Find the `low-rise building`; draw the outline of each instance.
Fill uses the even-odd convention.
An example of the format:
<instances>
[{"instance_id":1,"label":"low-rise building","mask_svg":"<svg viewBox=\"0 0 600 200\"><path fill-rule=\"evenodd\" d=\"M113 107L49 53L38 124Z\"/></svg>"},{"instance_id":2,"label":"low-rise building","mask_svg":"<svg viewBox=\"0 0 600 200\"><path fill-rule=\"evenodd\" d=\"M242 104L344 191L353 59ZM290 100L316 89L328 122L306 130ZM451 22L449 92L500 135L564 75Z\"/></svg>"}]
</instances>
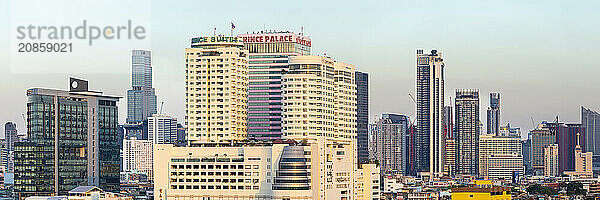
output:
<instances>
[{"instance_id":1,"label":"low-rise building","mask_svg":"<svg viewBox=\"0 0 600 200\"><path fill-rule=\"evenodd\" d=\"M25 200L132 200L132 197L125 196L117 193L106 192L100 188L93 186L79 186L69 191L67 196L33 196L25 198Z\"/></svg>"},{"instance_id":2,"label":"low-rise building","mask_svg":"<svg viewBox=\"0 0 600 200\"><path fill-rule=\"evenodd\" d=\"M356 157L353 153L356 145L352 142L346 143L342 140L337 141L321 138L315 140L303 141L299 143L289 140L283 142L247 143L213 146L176 147L171 144L163 144L155 145L154 160L163 161L154 163L154 193L155 199L160 200L175 198L182 200L207 198L214 199L232 199L253 198L276 199L350 199L356 195L354 190L356 181ZM368 168L369 174L373 176L372 172L373 168Z\"/></svg>"},{"instance_id":3,"label":"low-rise building","mask_svg":"<svg viewBox=\"0 0 600 200\"><path fill-rule=\"evenodd\" d=\"M482 187L470 186L467 187L452 188L451 197L452 200L507 200L511 200L510 188L508 187L493 186L489 187Z\"/></svg>"}]
</instances>

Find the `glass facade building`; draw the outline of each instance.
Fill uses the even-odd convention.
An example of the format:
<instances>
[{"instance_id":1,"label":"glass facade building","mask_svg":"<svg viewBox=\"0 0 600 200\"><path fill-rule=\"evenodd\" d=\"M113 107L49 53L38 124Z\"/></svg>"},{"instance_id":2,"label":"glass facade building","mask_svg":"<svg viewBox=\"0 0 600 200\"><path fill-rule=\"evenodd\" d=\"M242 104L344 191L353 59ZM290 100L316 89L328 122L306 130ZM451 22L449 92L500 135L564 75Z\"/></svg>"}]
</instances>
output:
<instances>
[{"instance_id":1,"label":"glass facade building","mask_svg":"<svg viewBox=\"0 0 600 200\"><path fill-rule=\"evenodd\" d=\"M104 96L98 92L72 92L59 90L34 88L27 91L28 101L27 106L28 142L15 142L15 194L19 197L50 195L65 195L70 190L78 186L93 185L108 191L119 191L119 181L120 162L119 157L118 110L116 103L119 97Z\"/></svg>"}]
</instances>

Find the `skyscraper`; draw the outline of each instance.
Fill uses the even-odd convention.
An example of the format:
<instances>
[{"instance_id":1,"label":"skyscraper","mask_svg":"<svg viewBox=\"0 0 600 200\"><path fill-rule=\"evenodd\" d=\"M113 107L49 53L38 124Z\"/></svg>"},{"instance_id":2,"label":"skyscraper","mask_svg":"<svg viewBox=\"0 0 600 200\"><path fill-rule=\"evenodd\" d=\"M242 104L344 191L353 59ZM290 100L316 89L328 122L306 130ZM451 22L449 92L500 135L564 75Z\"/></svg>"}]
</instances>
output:
<instances>
[{"instance_id":1,"label":"skyscraper","mask_svg":"<svg viewBox=\"0 0 600 200\"><path fill-rule=\"evenodd\" d=\"M586 151L593 153L593 171L600 171L600 114L597 112L582 106L581 109L581 123L585 130L585 141Z\"/></svg>"},{"instance_id":2,"label":"skyscraper","mask_svg":"<svg viewBox=\"0 0 600 200\"><path fill-rule=\"evenodd\" d=\"M373 144L375 149L375 155L376 159L380 164L381 174L407 174L408 158L408 145L409 135L408 128L409 120L407 116L395 114L383 114L381 118L377 122L376 140Z\"/></svg>"},{"instance_id":3,"label":"skyscraper","mask_svg":"<svg viewBox=\"0 0 600 200\"><path fill-rule=\"evenodd\" d=\"M237 37L242 38L244 45L244 49L249 51L248 76L249 80L248 93L248 137L259 140L265 140L280 139L282 134L282 72L289 69L288 60L289 56L310 55L311 41L308 37L288 32L271 32L269 33L247 34L242 34Z\"/></svg>"},{"instance_id":4,"label":"skyscraper","mask_svg":"<svg viewBox=\"0 0 600 200\"><path fill-rule=\"evenodd\" d=\"M129 137L134 136L140 136L140 139L147 138L147 129L143 128L148 117L150 117L157 112L157 98L155 94L155 90L152 85L152 76L151 51L145 50L132 50L132 57L131 64L132 68L131 89L127 91L127 104L126 133L125 135Z\"/></svg>"},{"instance_id":5,"label":"skyscraper","mask_svg":"<svg viewBox=\"0 0 600 200\"><path fill-rule=\"evenodd\" d=\"M96 91L89 91L87 87L87 81L71 78L69 91L51 89L35 88L27 90L28 100L27 104L28 142L15 142L15 193L20 197L34 196L65 195L69 190L82 185L93 185L108 191L119 191L120 177L119 145L117 128L118 118L118 111L117 102L120 97L108 96Z\"/></svg>"},{"instance_id":6,"label":"skyscraper","mask_svg":"<svg viewBox=\"0 0 600 200\"><path fill-rule=\"evenodd\" d=\"M480 126L479 125L479 89L456 89L455 106L455 114L456 120L455 120L457 155L457 173L467 175L478 175L479 141Z\"/></svg>"},{"instance_id":7,"label":"skyscraper","mask_svg":"<svg viewBox=\"0 0 600 200\"><path fill-rule=\"evenodd\" d=\"M415 158L416 156L415 170L419 172L427 172L432 175L440 175L443 169L443 151L445 139L443 134L444 92L444 74L445 66L441 54L436 50L432 50L430 54L424 54L422 50L417 50L417 64L416 85L417 97L416 101L417 105L417 131L415 137Z\"/></svg>"},{"instance_id":8,"label":"skyscraper","mask_svg":"<svg viewBox=\"0 0 600 200\"><path fill-rule=\"evenodd\" d=\"M210 143L224 143L243 140L247 138L248 67L248 50L244 50L244 45L238 37L220 36L212 37L196 37L191 39L191 47L185 49L186 76L186 123L188 139L191 144Z\"/></svg>"},{"instance_id":9,"label":"skyscraper","mask_svg":"<svg viewBox=\"0 0 600 200\"><path fill-rule=\"evenodd\" d=\"M500 93L490 93L490 105L487 110L487 134L499 135L500 131Z\"/></svg>"},{"instance_id":10,"label":"skyscraper","mask_svg":"<svg viewBox=\"0 0 600 200\"><path fill-rule=\"evenodd\" d=\"M368 130L369 110L369 77L368 73L357 71L355 75L356 81L356 94L357 104L356 102L357 110L356 114L357 118L357 143L358 157L359 163L368 160L369 156Z\"/></svg>"},{"instance_id":11,"label":"skyscraper","mask_svg":"<svg viewBox=\"0 0 600 200\"><path fill-rule=\"evenodd\" d=\"M5 166L5 168L6 172L11 173L13 173L14 167L14 143L18 141L16 124L13 122L7 122L5 125L5 148L1 151L6 152L6 156L3 163L1 164Z\"/></svg>"}]
</instances>

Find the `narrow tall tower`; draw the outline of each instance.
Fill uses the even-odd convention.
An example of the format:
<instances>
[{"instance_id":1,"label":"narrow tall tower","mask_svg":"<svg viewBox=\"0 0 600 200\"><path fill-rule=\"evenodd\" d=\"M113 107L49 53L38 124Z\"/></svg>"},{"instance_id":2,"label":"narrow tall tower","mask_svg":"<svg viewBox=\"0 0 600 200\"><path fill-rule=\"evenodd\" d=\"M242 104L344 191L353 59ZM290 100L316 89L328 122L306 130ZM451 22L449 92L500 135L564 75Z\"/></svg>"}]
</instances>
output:
<instances>
[{"instance_id":1,"label":"narrow tall tower","mask_svg":"<svg viewBox=\"0 0 600 200\"><path fill-rule=\"evenodd\" d=\"M422 50L417 50L417 69L416 80L417 102L417 131L415 139L416 158L415 169L418 172L427 172L433 175L440 175L443 170L444 142L443 122L444 100L444 73L445 67L441 53L436 50L432 50L430 54L424 54Z\"/></svg>"},{"instance_id":2,"label":"narrow tall tower","mask_svg":"<svg viewBox=\"0 0 600 200\"><path fill-rule=\"evenodd\" d=\"M490 93L490 105L487 110L487 134L499 135L500 133L500 93Z\"/></svg>"}]
</instances>

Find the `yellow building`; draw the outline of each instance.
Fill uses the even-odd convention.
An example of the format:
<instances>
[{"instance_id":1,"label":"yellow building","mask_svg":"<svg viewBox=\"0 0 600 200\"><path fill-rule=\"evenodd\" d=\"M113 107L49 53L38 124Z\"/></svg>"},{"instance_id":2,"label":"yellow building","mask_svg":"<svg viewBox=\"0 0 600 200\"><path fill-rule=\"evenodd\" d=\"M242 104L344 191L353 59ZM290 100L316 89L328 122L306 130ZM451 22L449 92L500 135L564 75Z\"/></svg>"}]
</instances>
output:
<instances>
[{"instance_id":1,"label":"yellow building","mask_svg":"<svg viewBox=\"0 0 600 200\"><path fill-rule=\"evenodd\" d=\"M451 199L454 200L511 200L510 187L503 187L497 186L495 187L469 187L453 188L451 194Z\"/></svg>"}]
</instances>

